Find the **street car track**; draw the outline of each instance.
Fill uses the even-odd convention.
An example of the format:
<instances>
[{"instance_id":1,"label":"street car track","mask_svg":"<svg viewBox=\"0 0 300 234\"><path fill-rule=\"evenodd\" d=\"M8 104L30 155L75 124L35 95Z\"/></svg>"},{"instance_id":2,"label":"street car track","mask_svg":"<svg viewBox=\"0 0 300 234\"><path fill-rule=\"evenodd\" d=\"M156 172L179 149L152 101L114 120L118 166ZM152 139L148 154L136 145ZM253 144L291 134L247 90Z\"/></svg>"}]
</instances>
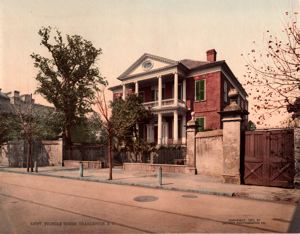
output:
<instances>
[{"instance_id":1,"label":"street car track","mask_svg":"<svg viewBox=\"0 0 300 234\"><path fill-rule=\"evenodd\" d=\"M9 183L2 182L2 184L18 187L25 189L27 189L39 191L52 193L61 195L90 200L111 204L128 207L141 209L163 213L174 215L181 216L188 218L198 219L198 220L215 222L220 223L226 225L226 222L220 220L204 217L185 214L168 211L156 209L154 208L150 208L139 206L126 204L118 202L111 201L95 198L80 195L76 195L67 193L60 192L37 188L29 186L25 186L17 184ZM0 193L0 195L9 197L21 200L22 201L55 209L75 214L84 216L90 218L94 218L98 220L103 221L109 222L125 227L134 229L139 231L152 233L152 232L140 229L126 225L117 223L91 216L83 214L76 212L70 211L66 209L59 208L41 203L36 202L8 195L9 194ZM272 229L264 228L249 226L241 224L233 224L236 226L244 227L256 230L259 230L269 232L279 232L277 231Z\"/></svg>"}]
</instances>

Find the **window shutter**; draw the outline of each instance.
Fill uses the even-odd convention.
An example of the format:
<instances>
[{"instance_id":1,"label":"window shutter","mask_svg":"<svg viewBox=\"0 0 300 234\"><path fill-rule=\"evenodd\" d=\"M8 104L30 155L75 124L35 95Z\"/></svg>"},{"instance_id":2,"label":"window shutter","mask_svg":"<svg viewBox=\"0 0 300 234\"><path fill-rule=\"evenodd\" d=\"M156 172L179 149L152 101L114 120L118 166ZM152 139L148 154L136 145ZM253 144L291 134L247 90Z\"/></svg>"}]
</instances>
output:
<instances>
[{"instance_id":1,"label":"window shutter","mask_svg":"<svg viewBox=\"0 0 300 234\"><path fill-rule=\"evenodd\" d=\"M200 100L200 82L198 81L196 81L196 100Z\"/></svg>"},{"instance_id":2,"label":"window shutter","mask_svg":"<svg viewBox=\"0 0 300 234\"><path fill-rule=\"evenodd\" d=\"M197 118L196 121L197 128L197 132L199 132L204 130L204 118Z\"/></svg>"},{"instance_id":3,"label":"window shutter","mask_svg":"<svg viewBox=\"0 0 300 234\"><path fill-rule=\"evenodd\" d=\"M205 100L205 80L200 80L199 84L200 83L199 87L200 85L200 98L201 102L203 100Z\"/></svg>"}]
</instances>

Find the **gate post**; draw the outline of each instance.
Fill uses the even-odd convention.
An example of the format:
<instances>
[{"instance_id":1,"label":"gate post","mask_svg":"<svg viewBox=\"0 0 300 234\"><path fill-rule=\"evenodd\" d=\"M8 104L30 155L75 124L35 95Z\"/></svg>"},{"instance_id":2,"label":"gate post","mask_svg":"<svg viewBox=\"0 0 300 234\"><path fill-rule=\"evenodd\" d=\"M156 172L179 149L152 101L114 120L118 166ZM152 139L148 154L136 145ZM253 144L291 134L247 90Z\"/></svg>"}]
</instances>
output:
<instances>
[{"instance_id":1,"label":"gate post","mask_svg":"<svg viewBox=\"0 0 300 234\"><path fill-rule=\"evenodd\" d=\"M294 128L294 148L295 166L295 170L294 183L295 187L300 187L300 114L296 119L295 117L295 122L296 124Z\"/></svg>"},{"instance_id":2,"label":"gate post","mask_svg":"<svg viewBox=\"0 0 300 234\"><path fill-rule=\"evenodd\" d=\"M195 149L196 145L195 138L196 129L196 125L194 117L194 113L192 113L192 118L191 120L187 122L186 129L187 135L186 144L186 154L187 166L191 168L188 169L195 174L197 174L196 165L196 151Z\"/></svg>"},{"instance_id":3,"label":"gate post","mask_svg":"<svg viewBox=\"0 0 300 234\"><path fill-rule=\"evenodd\" d=\"M292 117L293 117L295 123L294 130L294 151L295 167L294 186L296 187L300 187L300 97L299 97L295 100L294 104L290 104L287 108L288 112L292 112L294 113Z\"/></svg>"},{"instance_id":4,"label":"gate post","mask_svg":"<svg viewBox=\"0 0 300 234\"><path fill-rule=\"evenodd\" d=\"M234 89L230 89L228 94L230 102L224 109L224 111L220 112L222 118L223 126L223 178L225 183L229 183L240 184L241 182L241 170L240 166L241 158L241 127L243 119L243 116L248 114L248 112L241 109L237 102L238 96L238 92Z\"/></svg>"}]
</instances>

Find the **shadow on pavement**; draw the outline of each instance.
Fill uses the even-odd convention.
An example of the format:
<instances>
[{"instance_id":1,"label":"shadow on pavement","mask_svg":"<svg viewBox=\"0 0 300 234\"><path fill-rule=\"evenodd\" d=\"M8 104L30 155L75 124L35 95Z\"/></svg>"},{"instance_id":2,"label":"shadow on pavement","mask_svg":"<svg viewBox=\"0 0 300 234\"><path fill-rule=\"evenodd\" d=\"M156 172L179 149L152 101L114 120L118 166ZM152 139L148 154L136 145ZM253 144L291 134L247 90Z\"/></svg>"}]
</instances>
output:
<instances>
[{"instance_id":1,"label":"shadow on pavement","mask_svg":"<svg viewBox=\"0 0 300 234\"><path fill-rule=\"evenodd\" d=\"M300 233L300 203L299 203L295 210L290 226L289 225L288 233Z\"/></svg>"}]
</instances>

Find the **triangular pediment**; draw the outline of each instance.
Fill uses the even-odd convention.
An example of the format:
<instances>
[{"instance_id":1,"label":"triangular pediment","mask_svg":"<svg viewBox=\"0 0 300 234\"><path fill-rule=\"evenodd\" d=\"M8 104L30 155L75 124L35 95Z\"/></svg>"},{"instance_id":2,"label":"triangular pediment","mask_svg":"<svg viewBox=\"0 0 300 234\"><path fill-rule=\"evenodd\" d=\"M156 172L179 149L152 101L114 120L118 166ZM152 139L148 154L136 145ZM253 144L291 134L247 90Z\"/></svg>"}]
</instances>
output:
<instances>
[{"instance_id":1,"label":"triangular pediment","mask_svg":"<svg viewBox=\"0 0 300 234\"><path fill-rule=\"evenodd\" d=\"M172 60L158 56L149 54L148 55L147 53L143 55L135 62L123 73L117 78L121 80L127 77L128 77L149 72L167 67L174 65L176 65L179 63L176 61Z\"/></svg>"}]
</instances>

